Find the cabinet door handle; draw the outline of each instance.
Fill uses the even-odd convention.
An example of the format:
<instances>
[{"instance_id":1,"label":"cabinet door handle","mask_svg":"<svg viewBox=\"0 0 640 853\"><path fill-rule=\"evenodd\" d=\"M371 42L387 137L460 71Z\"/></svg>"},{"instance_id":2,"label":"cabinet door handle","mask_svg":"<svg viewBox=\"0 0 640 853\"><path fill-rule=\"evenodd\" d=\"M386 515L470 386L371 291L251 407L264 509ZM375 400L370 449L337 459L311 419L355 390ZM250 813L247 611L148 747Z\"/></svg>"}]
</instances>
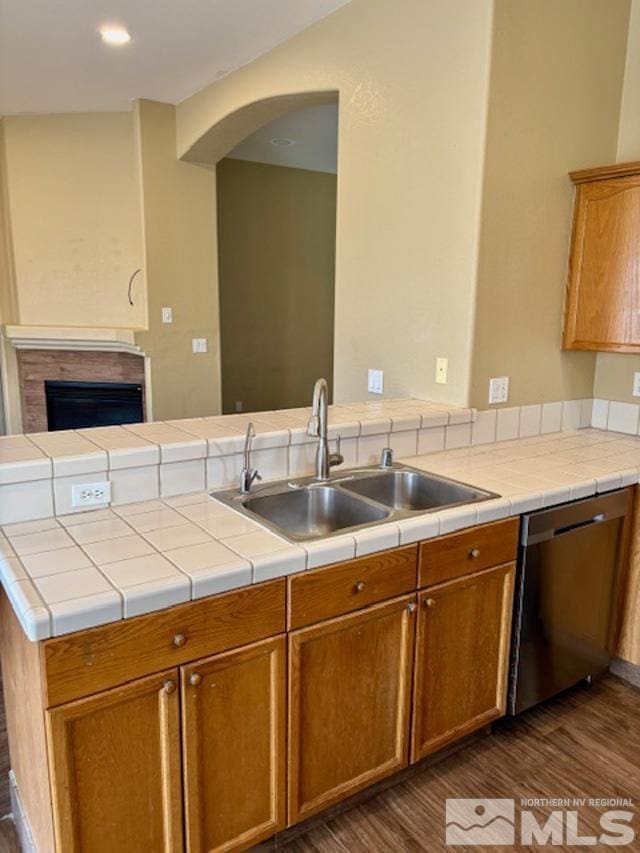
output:
<instances>
[{"instance_id":1,"label":"cabinet door handle","mask_svg":"<svg viewBox=\"0 0 640 853\"><path fill-rule=\"evenodd\" d=\"M185 646L187 642L187 636L181 633L177 633L173 638L173 647L179 648Z\"/></svg>"},{"instance_id":2,"label":"cabinet door handle","mask_svg":"<svg viewBox=\"0 0 640 853\"><path fill-rule=\"evenodd\" d=\"M172 694L176 689L176 683L172 680L169 679L164 682L163 687L163 691L167 694Z\"/></svg>"},{"instance_id":3,"label":"cabinet door handle","mask_svg":"<svg viewBox=\"0 0 640 853\"><path fill-rule=\"evenodd\" d=\"M366 583L363 581L357 581L355 585L355 592L358 593L364 591L366 588Z\"/></svg>"},{"instance_id":4,"label":"cabinet door handle","mask_svg":"<svg viewBox=\"0 0 640 853\"><path fill-rule=\"evenodd\" d=\"M480 551L478 548L474 548L469 551L469 558L472 559L477 559L480 555Z\"/></svg>"},{"instance_id":5,"label":"cabinet door handle","mask_svg":"<svg viewBox=\"0 0 640 853\"><path fill-rule=\"evenodd\" d=\"M192 673L189 678L190 685L196 687L200 685L202 681L202 676L197 673Z\"/></svg>"},{"instance_id":6,"label":"cabinet door handle","mask_svg":"<svg viewBox=\"0 0 640 853\"><path fill-rule=\"evenodd\" d=\"M408 613L413 613L416 609L416 604L413 602L408 602L406 608Z\"/></svg>"},{"instance_id":7,"label":"cabinet door handle","mask_svg":"<svg viewBox=\"0 0 640 853\"><path fill-rule=\"evenodd\" d=\"M431 608L435 607L436 603L436 600L432 598L428 598L424 600L424 602L426 607Z\"/></svg>"}]
</instances>

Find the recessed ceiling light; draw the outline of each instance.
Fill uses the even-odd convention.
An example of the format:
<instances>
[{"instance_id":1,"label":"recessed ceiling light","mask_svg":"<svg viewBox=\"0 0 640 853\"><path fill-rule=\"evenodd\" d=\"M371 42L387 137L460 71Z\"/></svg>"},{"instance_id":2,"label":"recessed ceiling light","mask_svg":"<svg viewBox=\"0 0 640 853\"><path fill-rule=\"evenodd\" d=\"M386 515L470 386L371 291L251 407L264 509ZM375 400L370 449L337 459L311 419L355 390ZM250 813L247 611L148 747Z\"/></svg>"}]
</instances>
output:
<instances>
[{"instance_id":1,"label":"recessed ceiling light","mask_svg":"<svg viewBox=\"0 0 640 853\"><path fill-rule=\"evenodd\" d=\"M123 45L131 41L131 36L125 28L121 27L104 27L100 29L101 38L104 42L111 45Z\"/></svg>"},{"instance_id":2,"label":"recessed ceiling light","mask_svg":"<svg viewBox=\"0 0 640 853\"><path fill-rule=\"evenodd\" d=\"M271 140L270 139L270 143L275 146L289 146L295 144L295 140L288 138L278 137Z\"/></svg>"}]
</instances>

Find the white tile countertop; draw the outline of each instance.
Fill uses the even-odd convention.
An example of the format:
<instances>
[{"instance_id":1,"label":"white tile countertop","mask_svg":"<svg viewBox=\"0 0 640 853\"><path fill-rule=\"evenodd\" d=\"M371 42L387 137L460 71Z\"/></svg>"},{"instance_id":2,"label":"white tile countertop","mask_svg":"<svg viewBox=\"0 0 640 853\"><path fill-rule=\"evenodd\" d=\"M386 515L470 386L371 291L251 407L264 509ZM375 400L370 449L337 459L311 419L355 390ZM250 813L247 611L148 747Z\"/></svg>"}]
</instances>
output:
<instances>
[{"instance_id":1,"label":"white tile countertop","mask_svg":"<svg viewBox=\"0 0 640 853\"><path fill-rule=\"evenodd\" d=\"M302 544L291 543L214 500L203 491L82 513L1 526L0 540L0 579L29 639L39 640L161 609L179 603L444 534L459 529L639 482L640 438L587 428L404 458L407 464L501 494L500 498L438 512L429 512L396 522L385 522L351 533Z\"/></svg>"}]
</instances>

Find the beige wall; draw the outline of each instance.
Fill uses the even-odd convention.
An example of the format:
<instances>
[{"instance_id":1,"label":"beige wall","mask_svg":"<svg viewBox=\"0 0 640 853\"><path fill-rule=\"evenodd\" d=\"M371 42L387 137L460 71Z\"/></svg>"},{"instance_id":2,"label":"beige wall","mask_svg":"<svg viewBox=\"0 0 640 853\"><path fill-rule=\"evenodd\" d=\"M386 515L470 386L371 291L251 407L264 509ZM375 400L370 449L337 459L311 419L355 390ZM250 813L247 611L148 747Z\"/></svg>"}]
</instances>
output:
<instances>
[{"instance_id":1,"label":"beige wall","mask_svg":"<svg viewBox=\"0 0 640 853\"><path fill-rule=\"evenodd\" d=\"M175 154L175 108L170 105L144 100L136 103L136 121L142 184L145 264L148 290L149 330L136 335L136 341L150 358L152 407L155 420L213 414L220 412L220 378L215 199L215 172L177 161ZM209 352L205 354L192 354L193 337L208 337ZM161 307L173 308L173 323L167 326L161 322Z\"/></svg>"},{"instance_id":2,"label":"beige wall","mask_svg":"<svg viewBox=\"0 0 640 853\"><path fill-rule=\"evenodd\" d=\"M336 267L335 394L338 400L366 398L366 368L384 369L387 396L410 394L462 403L466 400L469 372L492 8L491 0L353 0L350 4L264 56L181 103L177 108L178 151L181 156L211 127L250 102L294 92L338 91L340 111ZM449 356L449 386L435 385L435 357Z\"/></svg>"},{"instance_id":3,"label":"beige wall","mask_svg":"<svg viewBox=\"0 0 640 853\"><path fill-rule=\"evenodd\" d=\"M474 406L487 407L489 377L508 375L511 381L509 405L592 396L595 354L560 351L573 193L567 174L569 170L615 160L629 5L628 0L536 0L532 2L496 0L482 213L476 320L470 400Z\"/></svg>"},{"instance_id":4,"label":"beige wall","mask_svg":"<svg viewBox=\"0 0 640 853\"><path fill-rule=\"evenodd\" d=\"M137 178L132 115L128 112L10 117L4 118L8 203L11 224L17 296L17 320L20 324L137 327L146 325L146 311L143 276L136 280L135 306L128 305L127 282L135 269L142 266L142 248L139 185Z\"/></svg>"},{"instance_id":5,"label":"beige wall","mask_svg":"<svg viewBox=\"0 0 640 853\"><path fill-rule=\"evenodd\" d=\"M223 412L234 413L236 401L242 401L245 412L309 405L314 382L320 375L331 379L333 358L336 175L224 158L218 165L218 228Z\"/></svg>"},{"instance_id":6,"label":"beige wall","mask_svg":"<svg viewBox=\"0 0 640 853\"><path fill-rule=\"evenodd\" d=\"M620 120L617 153L617 162L640 160L640 0L632 0L626 59L624 85ZM640 357L628 354L597 353L593 397L638 403L638 398L632 395L634 371L640 371Z\"/></svg>"}]
</instances>

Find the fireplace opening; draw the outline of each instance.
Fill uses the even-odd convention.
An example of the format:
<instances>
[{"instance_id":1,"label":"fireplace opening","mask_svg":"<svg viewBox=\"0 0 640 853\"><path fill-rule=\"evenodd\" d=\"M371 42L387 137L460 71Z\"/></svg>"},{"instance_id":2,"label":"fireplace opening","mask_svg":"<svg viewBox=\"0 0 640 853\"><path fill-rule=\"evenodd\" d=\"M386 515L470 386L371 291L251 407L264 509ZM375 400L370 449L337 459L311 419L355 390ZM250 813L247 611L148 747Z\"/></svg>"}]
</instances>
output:
<instances>
[{"instance_id":1,"label":"fireplace opening","mask_svg":"<svg viewBox=\"0 0 640 853\"><path fill-rule=\"evenodd\" d=\"M116 425L144 421L142 385L133 383L105 383L62 381L45 381L45 391L48 428L50 431Z\"/></svg>"}]
</instances>

